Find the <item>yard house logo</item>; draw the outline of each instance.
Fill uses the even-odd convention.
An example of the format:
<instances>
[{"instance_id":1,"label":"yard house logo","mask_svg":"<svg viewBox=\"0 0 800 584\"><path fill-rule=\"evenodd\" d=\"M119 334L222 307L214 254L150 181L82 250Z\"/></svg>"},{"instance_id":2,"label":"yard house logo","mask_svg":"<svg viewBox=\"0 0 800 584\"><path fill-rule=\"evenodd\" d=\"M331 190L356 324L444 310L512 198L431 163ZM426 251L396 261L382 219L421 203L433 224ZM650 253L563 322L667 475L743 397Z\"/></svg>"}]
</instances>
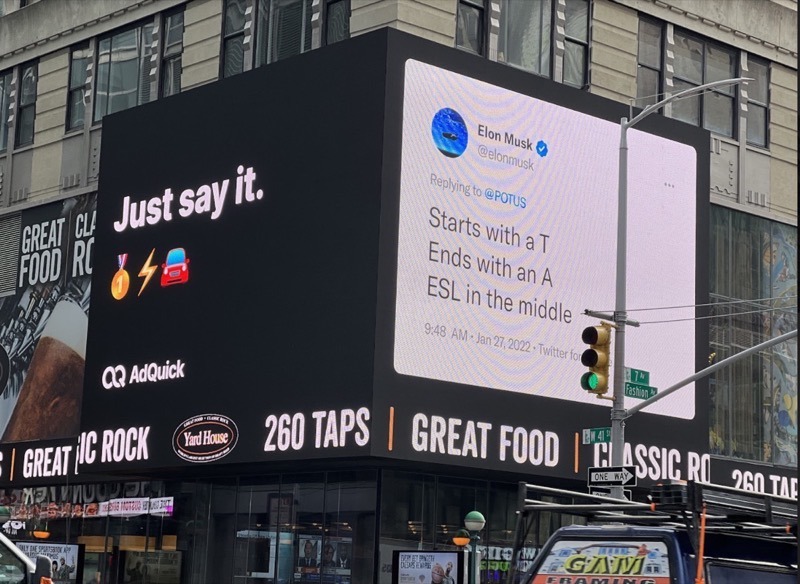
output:
<instances>
[{"instance_id":1,"label":"yard house logo","mask_svg":"<svg viewBox=\"0 0 800 584\"><path fill-rule=\"evenodd\" d=\"M468 140L468 131L464 120L460 114L454 110L449 108L443 108L436 113L432 121L431 131L434 143L438 150L444 155L451 158L456 158L462 155L467 148Z\"/></svg>"},{"instance_id":2,"label":"yard house logo","mask_svg":"<svg viewBox=\"0 0 800 584\"><path fill-rule=\"evenodd\" d=\"M224 416L215 414L204 414L185 420L175 431L172 442L173 449L178 457L188 462L201 463L216 461L228 455L236 445L239 435L238 428L232 420Z\"/></svg>"}]
</instances>

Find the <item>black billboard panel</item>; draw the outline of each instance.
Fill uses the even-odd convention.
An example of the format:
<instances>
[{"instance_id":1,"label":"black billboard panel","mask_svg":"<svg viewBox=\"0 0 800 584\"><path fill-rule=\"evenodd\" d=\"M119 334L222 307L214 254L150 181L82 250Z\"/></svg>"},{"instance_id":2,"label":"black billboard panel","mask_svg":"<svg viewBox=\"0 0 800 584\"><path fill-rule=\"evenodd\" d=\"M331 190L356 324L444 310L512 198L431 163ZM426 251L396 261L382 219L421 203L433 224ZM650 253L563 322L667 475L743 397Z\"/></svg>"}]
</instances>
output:
<instances>
[{"instance_id":1,"label":"black billboard panel","mask_svg":"<svg viewBox=\"0 0 800 584\"><path fill-rule=\"evenodd\" d=\"M177 466L368 454L375 319L385 52L378 37L303 56L104 119L95 270L86 377L86 396L78 457L84 470Z\"/></svg>"}]
</instances>

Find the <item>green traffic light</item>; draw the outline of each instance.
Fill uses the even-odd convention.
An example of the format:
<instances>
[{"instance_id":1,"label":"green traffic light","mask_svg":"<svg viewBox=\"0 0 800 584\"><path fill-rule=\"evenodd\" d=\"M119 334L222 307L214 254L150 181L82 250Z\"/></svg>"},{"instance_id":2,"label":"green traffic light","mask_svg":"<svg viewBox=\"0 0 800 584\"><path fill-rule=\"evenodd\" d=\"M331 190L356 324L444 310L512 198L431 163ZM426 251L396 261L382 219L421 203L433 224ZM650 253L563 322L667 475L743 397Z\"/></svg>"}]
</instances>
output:
<instances>
[{"instance_id":1,"label":"green traffic light","mask_svg":"<svg viewBox=\"0 0 800 584\"><path fill-rule=\"evenodd\" d=\"M580 383L583 389L591 391L597 389L599 382L599 378L597 374L593 372L587 372L582 375Z\"/></svg>"}]
</instances>

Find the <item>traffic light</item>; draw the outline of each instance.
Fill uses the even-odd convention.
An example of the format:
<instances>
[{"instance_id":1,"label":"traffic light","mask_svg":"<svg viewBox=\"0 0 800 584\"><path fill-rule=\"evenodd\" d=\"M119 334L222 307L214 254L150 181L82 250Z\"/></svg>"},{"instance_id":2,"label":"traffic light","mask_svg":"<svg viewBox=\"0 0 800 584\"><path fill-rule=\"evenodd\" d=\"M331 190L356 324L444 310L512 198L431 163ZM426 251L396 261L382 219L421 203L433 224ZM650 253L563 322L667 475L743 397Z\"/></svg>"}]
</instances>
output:
<instances>
[{"instance_id":1,"label":"traffic light","mask_svg":"<svg viewBox=\"0 0 800 584\"><path fill-rule=\"evenodd\" d=\"M589 371L583 374L581 378L581 387L585 390L598 395L607 393L609 388L610 346L612 325L602 321L600 325L585 328L582 333L582 341L591 346L581 355L581 361L584 366L589 367Z\"/></svg>"}]
</instances>

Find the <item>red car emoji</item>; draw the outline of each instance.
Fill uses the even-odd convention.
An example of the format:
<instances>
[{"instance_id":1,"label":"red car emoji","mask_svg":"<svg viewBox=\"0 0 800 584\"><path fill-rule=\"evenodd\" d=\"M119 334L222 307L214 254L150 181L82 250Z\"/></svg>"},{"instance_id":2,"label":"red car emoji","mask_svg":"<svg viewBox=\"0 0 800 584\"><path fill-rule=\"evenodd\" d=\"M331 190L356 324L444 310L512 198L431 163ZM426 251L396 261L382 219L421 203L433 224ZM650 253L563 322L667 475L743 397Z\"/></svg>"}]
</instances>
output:
<instances>
[{"instance_id":1,"label":"red car emoji","mask_svg":"<svg viewBox=\"0 0 800 584\"><path fill-rule=\"evenodd\" d=\"M168 252L166 262L162 265L161 286L165 287L170 285L186 283L189 278L189 274L188 265L190 260L186 256L184 248L173 248Z\"/></svg>"}]
</instances>

